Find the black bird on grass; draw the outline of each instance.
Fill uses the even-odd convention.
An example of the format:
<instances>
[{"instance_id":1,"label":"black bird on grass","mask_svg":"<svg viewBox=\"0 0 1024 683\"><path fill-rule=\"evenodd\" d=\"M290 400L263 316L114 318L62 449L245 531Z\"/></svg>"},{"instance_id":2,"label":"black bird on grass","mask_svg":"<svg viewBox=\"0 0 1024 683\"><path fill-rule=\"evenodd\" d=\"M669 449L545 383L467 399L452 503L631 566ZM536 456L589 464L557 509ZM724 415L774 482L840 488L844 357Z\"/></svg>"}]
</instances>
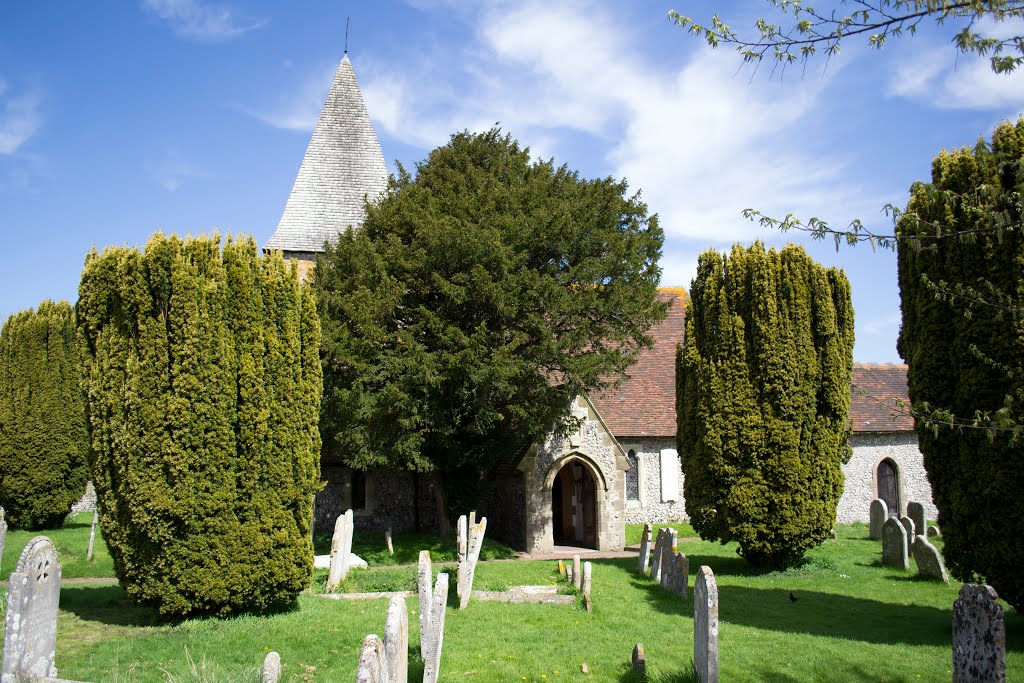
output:
<instances>
[{"instance_id":1,"label":"black bird on grass","mask_svg":"<svg viewBox=\"0 0 1024 683\"><path fill-rule=\"evenodd\" d=\"M791 590L789 593L789 600L792 602L796 602L798 599Z\"/></svg>"}]
</instances>

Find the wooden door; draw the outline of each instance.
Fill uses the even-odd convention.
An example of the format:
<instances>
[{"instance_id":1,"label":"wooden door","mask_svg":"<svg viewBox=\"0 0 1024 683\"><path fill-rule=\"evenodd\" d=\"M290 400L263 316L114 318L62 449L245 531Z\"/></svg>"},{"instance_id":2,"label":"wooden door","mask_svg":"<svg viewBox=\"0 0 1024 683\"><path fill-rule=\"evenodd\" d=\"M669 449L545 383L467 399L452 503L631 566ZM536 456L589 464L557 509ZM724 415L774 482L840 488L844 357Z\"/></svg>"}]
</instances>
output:
<instances>
[{"instance_id":1,"label":"wooden door","mask_svg":"<svg viewBox=\"0 0 1024 683\"><path fill-rule=\"evenodd\" d=\"M893 517L899 517L898 477L894 463L890 460L886 459L879 464L877 471L877 483L878 497L885 502L888 510L888 516Z\"/></svg>"}]
</instances>

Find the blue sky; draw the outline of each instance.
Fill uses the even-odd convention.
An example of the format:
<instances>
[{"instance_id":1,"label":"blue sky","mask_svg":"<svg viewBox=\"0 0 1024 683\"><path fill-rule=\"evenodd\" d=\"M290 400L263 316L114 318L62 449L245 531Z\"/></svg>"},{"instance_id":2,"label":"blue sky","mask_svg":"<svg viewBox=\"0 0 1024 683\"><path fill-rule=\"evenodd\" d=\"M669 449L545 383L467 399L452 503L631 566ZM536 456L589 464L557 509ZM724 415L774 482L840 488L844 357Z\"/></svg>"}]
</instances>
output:
<instances>
[{"instance_id":1,"label":"blue sky","mask_svg":"<svg viewBox=\"0 0 1024 683\"><path fill-rule=\"evenodd\" d=\"M433 0L400 2L151 0L85 3L66 2L4 3L0 10L0 231L8 258L0 271L0 319L47 298L75 300L84 255L93 245L142 244L152 232L250 232L262 244L275 229L344 46L346 17L351 17L349 52L387 161L412 166L456 130L484 130L497 123L537 154L579 170L584 175L626 177L659 216L666 231L662 284L689 286L699 252L740 242L801 243L820 261L843 267L853 283L858 362L895 362L899 307L894 255L863 246L852 249L762 230L739 215L748 206L775 215L819 216L838 226L856 217L885 231L882 205L905 203L912 181L927 178L936 151L968 144L1024 110L1024 74L993 76L984 62L955 54L948 44L950 31L929 28L880 52L850 42L839 57L773 75L767 65L753 74L728 47L713 51L667 22L669 8L707 21L706 2L460 2ZM767 9L766 3L715 3L715 10L735 28L746 28Z\"/></svg>"}]
</instances>

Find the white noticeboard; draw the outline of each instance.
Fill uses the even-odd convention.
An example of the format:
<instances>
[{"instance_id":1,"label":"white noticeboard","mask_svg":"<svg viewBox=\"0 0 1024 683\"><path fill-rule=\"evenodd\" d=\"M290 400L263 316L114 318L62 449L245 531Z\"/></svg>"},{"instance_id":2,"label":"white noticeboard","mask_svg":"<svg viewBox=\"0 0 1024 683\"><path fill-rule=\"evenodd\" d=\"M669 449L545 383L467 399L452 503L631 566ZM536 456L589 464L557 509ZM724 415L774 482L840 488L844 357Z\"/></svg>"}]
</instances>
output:
<instances>
[{"instance_id":1,"label":"white noticeboard","mask_svg":"<svg viewBox=\"0 0 1024 683\"><path fill-rule=\"evenodd\" d=\"M679 463L677 449L661 449L660 454L661 494L662 502L676 502L679 498Z\"/></svg>"}]
</instances>

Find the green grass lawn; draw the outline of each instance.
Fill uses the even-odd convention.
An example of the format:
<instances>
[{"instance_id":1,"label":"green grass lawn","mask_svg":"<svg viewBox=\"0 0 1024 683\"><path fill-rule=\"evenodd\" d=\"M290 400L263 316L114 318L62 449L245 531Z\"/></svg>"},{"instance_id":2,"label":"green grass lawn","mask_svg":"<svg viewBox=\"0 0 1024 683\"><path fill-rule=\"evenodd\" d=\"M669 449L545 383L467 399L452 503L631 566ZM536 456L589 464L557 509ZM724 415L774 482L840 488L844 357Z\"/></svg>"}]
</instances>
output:
<instances>
[{"instance_id":1,"label":"green grass lawn","mask_svg":"<svg viewBox=\"0 0 1024 683\"><path fill-rule=\"evenodd\" d=\"M115 577L113 565L98 525L96 536L93 559L87 562L86 557L92 518L91 512L69 515L62 529L33 532L31 531L9 530L7 534L2 558L0 558L0 580L5 582L15 567L24 548L33 537L43 535L49 537L56 547L61 564L63 578L100 577Z\"/></svg>"},{"instance_id":2,"label":"green grass lawn","mask_svg":"<svg viewBox=\"0 0 1024 683\"><path fill-rule=\"evenodd\" d=\"M942 681L951 679L951 606L960 587L916 580L915 573L880 567L880 543L868 539L866 525L839 526L839 537L810 552L805 566L785 572L757 572L735 555L735 546L691 540L680 544L694 568L707 563L716 573L720 598L720 665L722 681ZM334 601L304 593L294 610L273 615L163 623L152 610L132 605L117 586L70 584L63 587L56 662L62 677L86 681L256 681L258 667L269 648L280 652L288 681L352 681L364 635L382 632L388 601ZM466 611L448 607L441 674L444 681L634 681L627 668L633 644L644 642L652 681L666 683L685 680L692 654L692 602L660 590L648 579L635 575L635 558L594 561L593 582L594 612L589 614L580 606L536 605L472 602ZM499 562L480 563L474 588L497 589L513 584L557 583L556 562ZM353 570L349 580L387 587L414 587L414 568ZM1007 610L1009 681L1024 672L1024 617ZM409 598L411 680L419 679L417 600ZM454 567L434 568L451 572L450 595L454 600ZM585 662L591 674L580 673Z\"/></svg>"}]
</instances>

